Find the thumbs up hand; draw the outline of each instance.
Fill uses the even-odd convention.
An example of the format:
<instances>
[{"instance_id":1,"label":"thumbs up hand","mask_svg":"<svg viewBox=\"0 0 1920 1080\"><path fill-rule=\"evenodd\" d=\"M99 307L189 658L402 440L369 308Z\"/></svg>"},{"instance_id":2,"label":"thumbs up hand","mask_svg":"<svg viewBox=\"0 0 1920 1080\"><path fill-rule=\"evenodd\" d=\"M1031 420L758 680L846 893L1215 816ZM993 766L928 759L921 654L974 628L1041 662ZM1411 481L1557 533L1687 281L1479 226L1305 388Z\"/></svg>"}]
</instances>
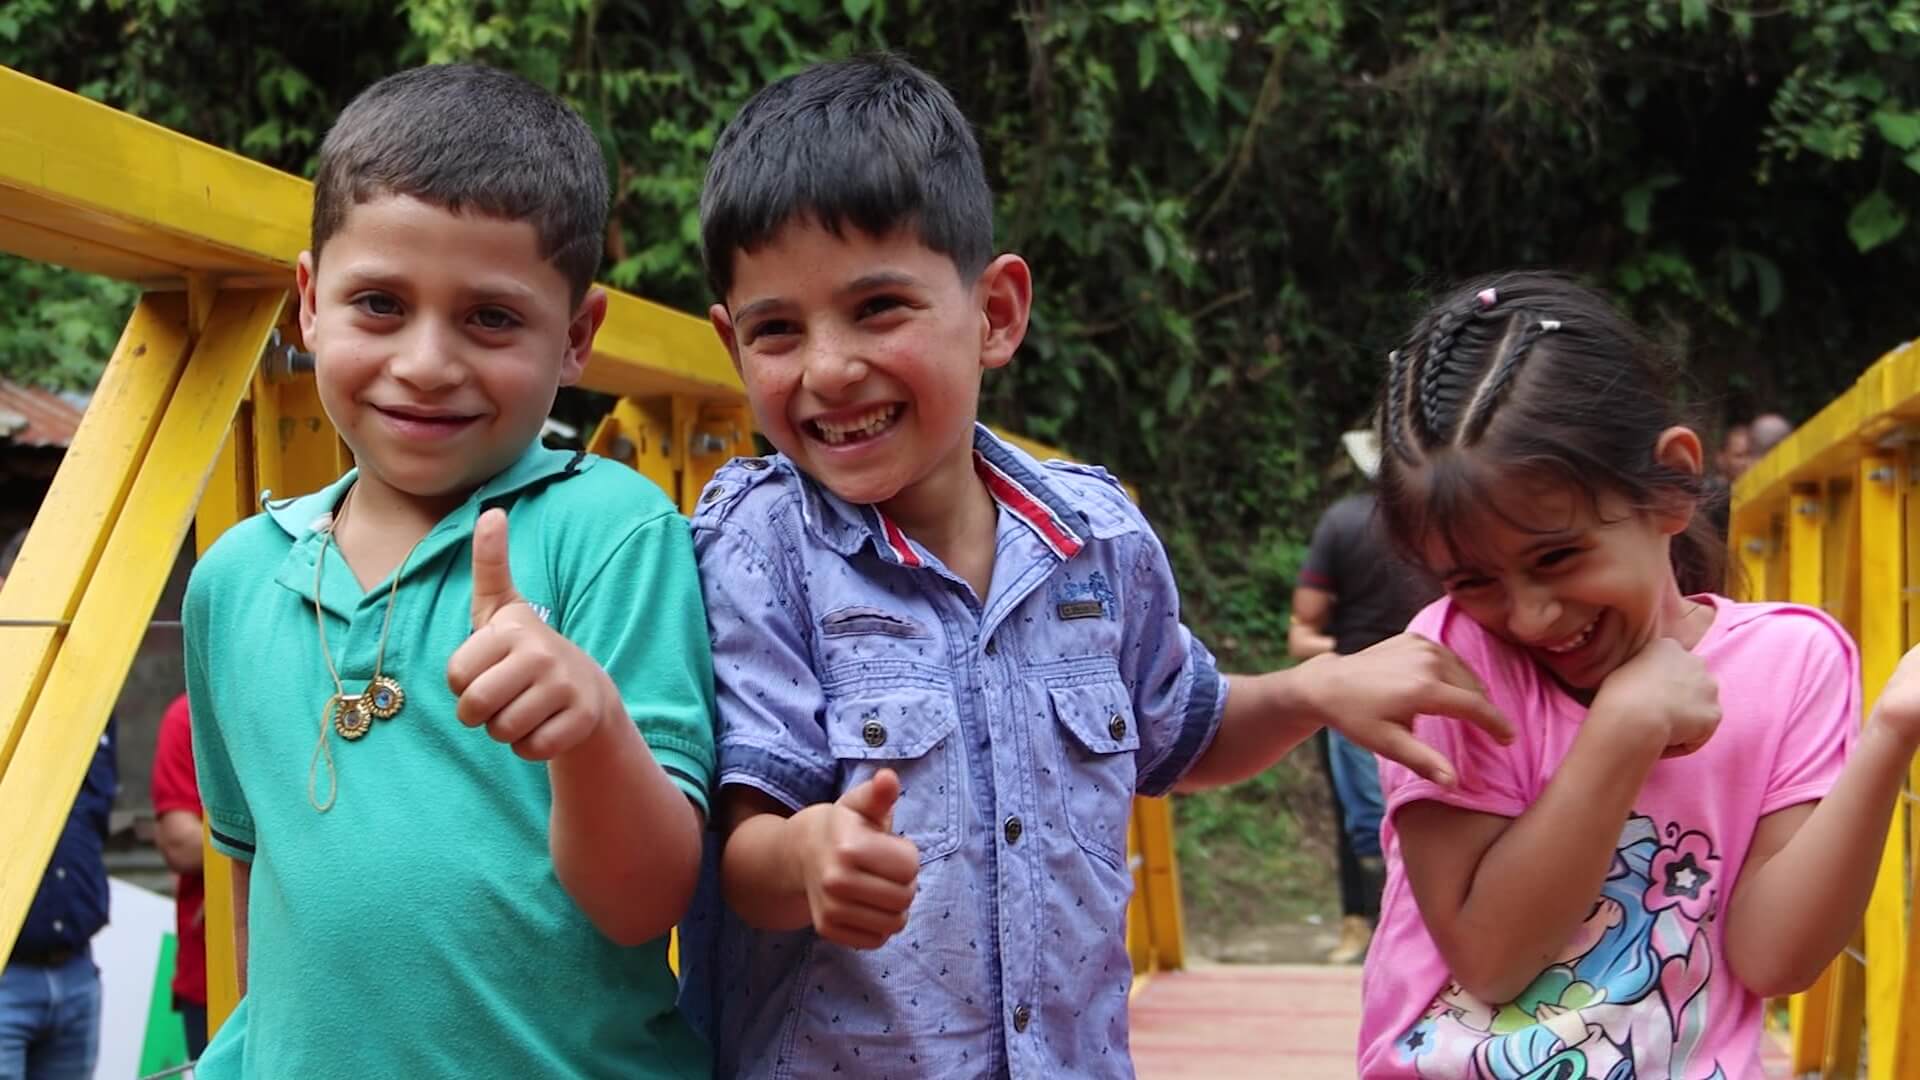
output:
<instances>
[{"instance_id":1,"label":"thumbs up hand","mask_svg":"<svg viewBox=\"0 0 1920 1080\"><path fill-rule=\"evenodd\" d=\"M826 940L853 948L874 949L905 927L914 894L920 855L912 841L891 832L892 809L902 790L896 772L883 768L867 780L847 790L836 803L816 805L799 812L810 820L796 851L814 928Z\"/></svg>"},{"instance_id":2,"label":"thumbs up hand","mask_svg":"<svg viewBox=\"0 0 1920 1080\"><path fill-rule=\"evenodd\" d=\"M457 715L468 727L485 727L489 735L527 760L551 760L584 744L610 716L625 714L617 690L599 664L545 623L519 594L513 582L508 553L506 513L492 508L479 517L472 540L472 635L449 659L447 674L449 686L458 698Z\"/></svg>"}]
</instances>

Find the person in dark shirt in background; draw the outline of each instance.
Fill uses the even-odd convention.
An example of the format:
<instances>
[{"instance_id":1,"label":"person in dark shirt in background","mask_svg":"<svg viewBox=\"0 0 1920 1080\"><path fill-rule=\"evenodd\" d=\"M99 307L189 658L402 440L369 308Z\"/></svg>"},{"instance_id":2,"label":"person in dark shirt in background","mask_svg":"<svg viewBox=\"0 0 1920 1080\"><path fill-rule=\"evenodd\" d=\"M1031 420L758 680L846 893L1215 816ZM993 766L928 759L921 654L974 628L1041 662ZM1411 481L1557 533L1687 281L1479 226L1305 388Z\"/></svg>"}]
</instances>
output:
<instances>
[{"instance_id":1,"label":"person in dark shirt in background","mask_svg":"<svg viewBox=\"0 0 1920 1080\"><path fill-rule=\"evenodd\" d=\"M162 720L152 772L151 791L156 820L155 843L168 867L176 874L177 948L172 992L174 1008L183 1020L189 1059L198 1059L207 1042L207 1003L203 860L203 811L196 779L187 696L183 693L170 704Z\"/></svg>"},{"instance_id":2,"label":"person in dark shirt in background","mask_svg":"<svg viewBox=\"0 0 1920 1080\"><path fill-rule=\"evenodd\" d=\"M1369 492L1343 497L1325 512L1316 528L1294 592L1288 643L1290 655L1302 661L1324 653L1354 654L1402 632L1412 616L1440 593L1436 586L1398 556L1376 524L1374 496ZM1376 762L1372 754L1328 728L1324 748L1339 827L1340 886L1343 916L1340 942L1326 959L1334 963L1352 963L1364 958L1379 911L1385 873L1379 836L1383 809ZM1355 466L1371 480L1380 463L1377 439L1371 431L1349 431L1342 439Z\"/></svg>"},{"instance_id":3,"label":"person in dark shirt in background","mask_svg":"<svg viewBox=\"0 0 1920 1080\"><path fill-rule=\"evenodd\" d=\"M108 921L109 893L103 854L118 779L114 752L115 726L110 718L0 979L0 1080L90 1080L98 1054L102 987L90 950L91 939ZM22 531L0 549L0 583L4 583L25 537Z\"/></svg>"}]
</instances>

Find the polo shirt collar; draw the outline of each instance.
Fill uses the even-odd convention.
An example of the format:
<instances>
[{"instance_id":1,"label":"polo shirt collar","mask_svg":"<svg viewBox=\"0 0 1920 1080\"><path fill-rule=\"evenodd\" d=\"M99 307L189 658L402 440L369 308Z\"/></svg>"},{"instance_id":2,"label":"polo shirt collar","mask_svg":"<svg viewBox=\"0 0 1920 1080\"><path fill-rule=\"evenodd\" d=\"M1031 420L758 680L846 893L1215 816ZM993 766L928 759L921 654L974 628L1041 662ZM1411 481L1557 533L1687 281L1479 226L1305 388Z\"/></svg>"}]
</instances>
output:
<instances>
[{"instance_id":1,"label":"polo shirt collar","mask_svg":"<svg viewBox=\"0 0 1920 1080\"><path fill-rule=\"evenodd\" d=\"M447 549L465 543L484 508L509 503L521 493L591 467L598 459L577 451L550 449L536 441L514 462L474 492L466 501L443 518L421 541L401 571L407 578L419 573ZM265 514L294 541L275 578L279 584L310 598L314 592L316 560L322 549L322 530L330 527L334 513L357 478L357 467L320 490L301 496L276 500L269 491L261 495ZM348 618L365 596L347 572L324 575L319 601L325 609Z\"/></svg>"}]
</instances>

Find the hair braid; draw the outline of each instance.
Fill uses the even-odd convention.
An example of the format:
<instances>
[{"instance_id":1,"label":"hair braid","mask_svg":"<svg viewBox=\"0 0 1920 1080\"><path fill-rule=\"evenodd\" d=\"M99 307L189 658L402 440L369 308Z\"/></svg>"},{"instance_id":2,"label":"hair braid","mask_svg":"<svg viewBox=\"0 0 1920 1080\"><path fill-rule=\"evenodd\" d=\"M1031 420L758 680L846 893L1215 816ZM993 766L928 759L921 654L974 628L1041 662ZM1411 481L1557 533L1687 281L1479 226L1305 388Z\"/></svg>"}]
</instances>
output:
<instances>
[{"instance_id":1,"label":"hair braid","mask_svg":"<svg viewBox=\"0 0 1920 1080\"><path fill-rule=\"evenodd\" d=\"M1407 381L1409 365L1405 349L1390 352L1388 358L1388 373L1382 411L1383 442L1393 452L1409 463L1416 460L1416 454L1407 440L1406 422L1403 410L1410 391L1403 383Z\"/></svg>"},{"instance_id":2,"label":"hair braid","mask_svg":"<svg viewBox=\"0 0 1920 1080\"><path fill-rule=\"evenodd\" d=\"M1444 440L1442 411L1445 405L1443 383L1453 348L1465 326L1473 319L1478 309L1475 304L1469 303L1442 312L1436 320L1429 334L1420 370L1421 425L1428 439L1437 442Z\"/></svg>"},{"instance_id":3,"label":"hair braid","mask_svg":"<svg viewBox=\"0 0 1920 1080\"><path fill-rule=\"evenodd\" d=\"M1495 411L1515 380L1522 364L1541 336L1559 329L1561 325L1557 320L1535 318L1526 312L1514 312L1514 320L1521 323L1518 334L1477 392L1461 425L1457 440L1460 445L1468 445L1478 439L1491 421Z\"/></svg>"}]
</instances>

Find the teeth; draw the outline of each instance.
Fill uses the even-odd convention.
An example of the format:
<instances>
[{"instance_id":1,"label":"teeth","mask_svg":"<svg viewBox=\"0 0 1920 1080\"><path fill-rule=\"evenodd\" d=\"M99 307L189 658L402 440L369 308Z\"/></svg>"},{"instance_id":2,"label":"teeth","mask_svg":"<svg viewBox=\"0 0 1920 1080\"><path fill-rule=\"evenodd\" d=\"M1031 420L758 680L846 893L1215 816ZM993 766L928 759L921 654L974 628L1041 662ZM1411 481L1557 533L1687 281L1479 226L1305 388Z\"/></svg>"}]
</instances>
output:
<instances>
[{"instance_id":1,"label":"teeth","mask_svg":"<svg viewBox=\"0 0 1920 1080\"><path fill-rule=\"evenodd\" d=\"M834 422L823 420L815 420L812 425L820 432L822 439L830 445L837 445L855 437L863 437L877 434L893 422L899 410L898 405L889 405L876 408L849 421Z\"/></svg>"},{"instance_id":2,"label":"teeth","mask_svg":"<svg viewBox=\"0 0 1920 1080\"><path fill-rule=\"evenodd\" d=\"M1563 654L1572 652L1582 647L1590 641L1598 622L1598 615L1571 641L1561 645L1545 647L1545 651L1556 654Z\"/></svg>"}]
</instances>

